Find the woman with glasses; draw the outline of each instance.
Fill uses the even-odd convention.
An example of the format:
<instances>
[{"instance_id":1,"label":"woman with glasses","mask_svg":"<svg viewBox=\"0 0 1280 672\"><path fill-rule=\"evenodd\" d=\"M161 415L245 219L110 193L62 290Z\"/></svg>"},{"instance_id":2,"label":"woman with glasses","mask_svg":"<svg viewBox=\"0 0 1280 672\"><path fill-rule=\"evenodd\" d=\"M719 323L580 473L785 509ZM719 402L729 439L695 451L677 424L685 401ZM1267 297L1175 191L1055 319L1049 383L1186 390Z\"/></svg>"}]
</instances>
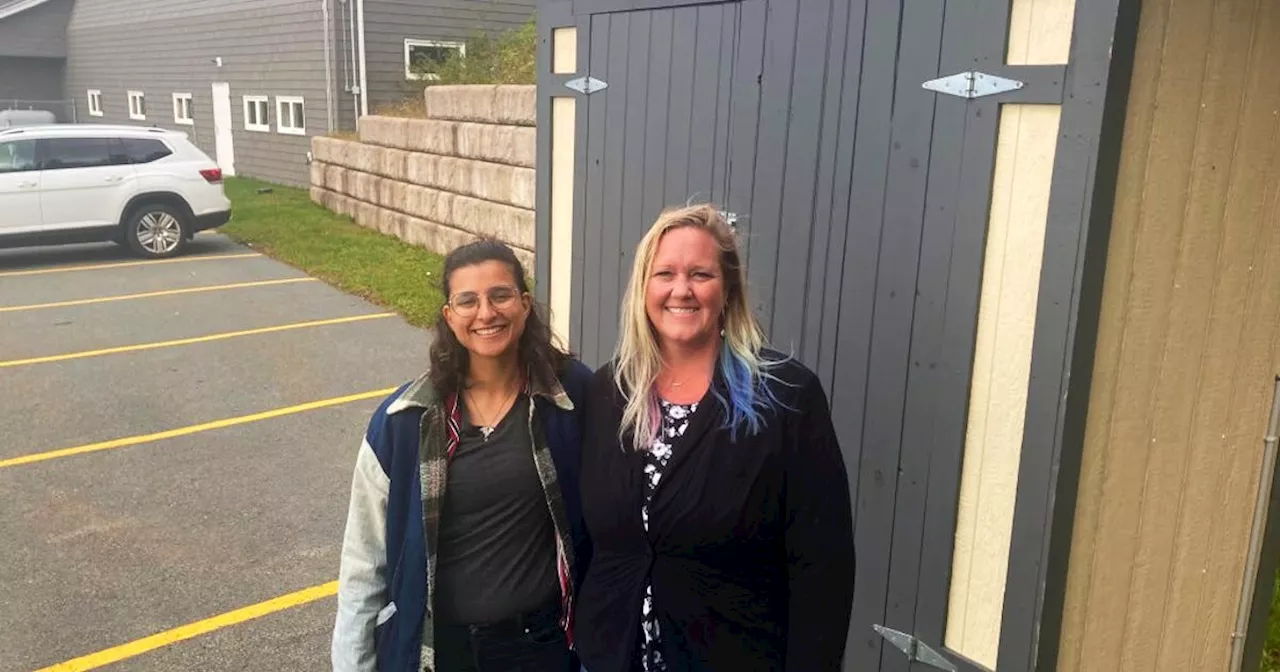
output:
<instances>
[{"instance_id":1,"label":"woman with glasses","mask_svg":"<svg viewBox=\"0 0 1280 672\"><path fill-rule=\"evenodd\" d=\"M335 671L562 672L576 666L572 645L574 593L591 551L582 521L578 489L579 458L590 370L553 344L549 327L531 299L523 267L508 246L486 239L454 250L445 260L442 282L446 303L436 324L428 372L395 392L375 411L357 458L339 572L338 611L331 649Z\"/></svg>"}]
</instances>

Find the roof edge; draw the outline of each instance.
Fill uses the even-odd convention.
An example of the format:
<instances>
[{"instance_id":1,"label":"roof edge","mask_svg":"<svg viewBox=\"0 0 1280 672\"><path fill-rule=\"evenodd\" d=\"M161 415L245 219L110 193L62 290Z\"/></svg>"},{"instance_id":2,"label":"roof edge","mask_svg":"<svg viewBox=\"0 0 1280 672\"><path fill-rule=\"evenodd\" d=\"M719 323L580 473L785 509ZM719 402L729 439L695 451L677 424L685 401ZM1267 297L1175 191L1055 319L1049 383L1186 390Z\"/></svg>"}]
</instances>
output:
<instances>
[{"instance_id":1,"label":"roof edge","mask_svg":"<svg viewBox=\"0 0 1280 672\"><path fill-rule=\"evenodd\" d=\"M0 7L0 21L24 11L46 3L50 0L18 0L16 2L4 7Z\"/></svg>"}]
</instances>

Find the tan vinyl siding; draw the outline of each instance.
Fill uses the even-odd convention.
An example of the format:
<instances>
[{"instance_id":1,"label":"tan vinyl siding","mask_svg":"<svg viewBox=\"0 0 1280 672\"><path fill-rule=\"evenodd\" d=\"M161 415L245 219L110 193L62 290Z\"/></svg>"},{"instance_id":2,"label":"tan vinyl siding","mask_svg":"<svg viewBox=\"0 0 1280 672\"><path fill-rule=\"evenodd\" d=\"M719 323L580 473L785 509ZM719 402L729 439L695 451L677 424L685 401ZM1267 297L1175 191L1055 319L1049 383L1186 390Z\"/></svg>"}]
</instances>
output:
<instances>
[{"instance_id":1,"label":"tan vinyl siding","mask_svg":"<svg viewBox=\"0 0 1280 672\"><path fill-rule=\"evenodd\" d=\"M305 160L309 138L276 133L276 96L304 96L308 136L328 132L323 27L320 4L313 0L253 0L211 3L194 0L155 0L145 3L123 3L113 0L77 0L70 24L66 82L67 95L81 100L88 89L101 89L104 116L91 118L93 122L146 124L186 131L209 156L215 157L211 84L224 81L230 85L236 173L303 187L308 183L309 170ZM269 95L272 126L270 134L245 131L242 96ZM193 126L175 124L172 109L173 93L192 93ZM127 94L131 89L146 92L146 122L129 120ZM335 107L342 101L335 90ZM222 68L214 63L220 56Z\"/></svg>"},{"instance_id":2,"label":"tan vinyl siding","mask_svg":"<svg viewBox=\"0 0 1280 672\"><path fill-rule=\"evenodd\" d=\"M1280 60L1280 3L1269 0L1222 0L1212 3L1144 2L1111 235L1070 563L1058 669L1063 671L1226 672L1242 582L1273 378L1280 370L1280 115L1280 85L1273 68Z\"/></svg>"},{"instance_id":3,"label":"tan vinyl siding","mask_svg":"<svg viewBox=\"0 0 1280 672\"><path fill-rule=\"evenodd\" d=\"M371 114L378 105L420 95L424 83L407 81L404 76L404 39L463 41L481 31L495 32L517 27L533 17L536 4L535 0L510 0L502 2L487 0L431 0L427 2L408 0L365 0L366 51Z\"/></svg>"}]
</instances>

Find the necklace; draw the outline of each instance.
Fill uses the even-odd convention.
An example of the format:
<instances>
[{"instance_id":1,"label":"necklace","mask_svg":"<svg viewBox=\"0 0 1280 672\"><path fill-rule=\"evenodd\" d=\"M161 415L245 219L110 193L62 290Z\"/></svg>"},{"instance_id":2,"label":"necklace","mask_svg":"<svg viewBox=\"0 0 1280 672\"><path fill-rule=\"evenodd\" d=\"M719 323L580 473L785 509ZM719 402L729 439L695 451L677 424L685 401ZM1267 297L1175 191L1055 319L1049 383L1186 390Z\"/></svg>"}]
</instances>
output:
<instances>
[{"instance_id":1,"label":"necklace","mask_svg":"<svg viewBox=\"0 0 1280 672\"><path fill-rule=\"evenodd\" d=\"M509 405L516 397L520 388L516 386L505 400L498 410L495 417L495 422L486 422L484 417L480 417L479 406L475 399L474 395L468 393L473 409L478 417L483 423L477 426L483 436L483 440L487 442L490 436L496 429L497 422L501 420Z\"/></svg>"}]
</instances>

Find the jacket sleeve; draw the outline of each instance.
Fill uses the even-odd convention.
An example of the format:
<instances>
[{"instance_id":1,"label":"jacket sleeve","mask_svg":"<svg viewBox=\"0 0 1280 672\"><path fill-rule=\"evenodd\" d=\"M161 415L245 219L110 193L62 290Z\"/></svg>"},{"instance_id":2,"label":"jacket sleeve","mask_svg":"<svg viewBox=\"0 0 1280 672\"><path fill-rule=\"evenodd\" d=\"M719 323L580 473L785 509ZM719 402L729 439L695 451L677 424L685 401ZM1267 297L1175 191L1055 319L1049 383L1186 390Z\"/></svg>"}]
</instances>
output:
<instances>
[{"instance_id":1,"label":"jacket sleeve","mask_svg":"<svg viewBox=\"0 0 1280 672\"><path fill-rule=\"evenodd\" d=\"M358 455L352 481L351 495L340 562L337 612L331 651L333 670L337 672L373 672L376 668L374 629L380 611L387 606L386 567L386 517L390 481L366 437Z\"/></svg>"},{"instance_id":2,"label":"jacket sleeve","mask_svg":"<svg viewBox=\"0 0 1280 672\"><path fill-rule=\"evenodd\" d=\"M797 427L789 433L791 445L787 446L786 473L786 523L785 540L788 563L789 613L786 670L790 672L837 672L841 669L852 608L855 571L855 557L851 503L846 468L832 422L826 396L818 380L814 377L805 386L799 400Z\"/></svg>"}]
</instances>

